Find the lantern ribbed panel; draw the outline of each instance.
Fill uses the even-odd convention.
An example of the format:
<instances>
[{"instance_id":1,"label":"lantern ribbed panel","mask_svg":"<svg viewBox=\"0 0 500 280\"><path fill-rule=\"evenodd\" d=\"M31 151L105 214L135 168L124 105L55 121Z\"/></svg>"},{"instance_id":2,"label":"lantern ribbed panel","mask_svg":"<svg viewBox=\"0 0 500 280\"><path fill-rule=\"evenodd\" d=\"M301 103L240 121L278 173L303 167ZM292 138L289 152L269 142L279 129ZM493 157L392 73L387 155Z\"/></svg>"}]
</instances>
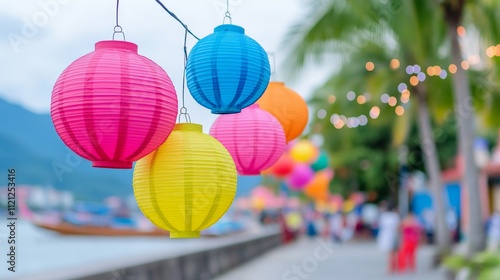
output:
<instances>
[{"instance_id":1,"label":"lantern ribbed panel","mask_svg":"<svg viewBox=\"0 0 500 280\"><path fill-rule=\"evenodd\" d=\"M216 114L227 114L236 113L256 102L263 94L270 80L270 66L268 56L264 49L254 40L244 34L244 29L238 26L226 24L215 28L214 33L200 40L194 47L189 55L186 72L188 88L196 101Z\"/></svg>"},{"instance_id":2,"label":"lantern ribbed panel","mask_svg":"<svg viewBox=\"0 0 500 280\"><path fill-rule=\"evenodd\" d=\"M178 124L165 143L158 149L136 163L133 180L134 194L139 207L146 217L159 227L168 230L172 238L186 238L199 237L201 231L211 226L227 211L235 196L236 192L237 176L234 163L230 155L223 145L209 135L203 134L201 125L191 124Z\"/></svg>"},{"instance_id":3,"label":"lantern ribbed panel","mask_svg":"<svg viewBox=\"0 0 500 280\"><path fill-rule=\"evenodd\" d=\"M284 83L280 82L271 82L262 97L257 102L262 109L267 111L274 115L282 125L286 135L287 143L300 136L307 125L309 116L309 112L306 101L298 94L292 90L286 87Z\"/></svg>"},{"instance_id":4,"label":"lantern ribbed panel","mask_svg":"<svg viewBox=\"0 0 500 280\"><path fill-rule=\"evenodd\" d=\"M51 116L57 132L66 145L79 155L93 162L93 167L131 168L133 162L149 154L164 142L174 127L178 105L175 89L169 77L161 67L137 53L137 44L120 41L103 41L97 43L95 51L78 59L66 68L55 84L52 95Z\"/></svg>"},{"instance_id":5,"label":"lantern ribbed panel","mask_svg":"<svg viewBox=\"0 0 500 280\"><path fill-rule=\"evenodd\" d=\"M236 163L236 167L240 175L259 175L261 171L271 167L280 157L285 149L285 138L283 130L278 121L270 114L263 110L259 109L258 105L252 105L238 114L226 115L220 115L213 125L210 130L210 134L220 141L226 147Z\"/></svg>"}]
</instances>

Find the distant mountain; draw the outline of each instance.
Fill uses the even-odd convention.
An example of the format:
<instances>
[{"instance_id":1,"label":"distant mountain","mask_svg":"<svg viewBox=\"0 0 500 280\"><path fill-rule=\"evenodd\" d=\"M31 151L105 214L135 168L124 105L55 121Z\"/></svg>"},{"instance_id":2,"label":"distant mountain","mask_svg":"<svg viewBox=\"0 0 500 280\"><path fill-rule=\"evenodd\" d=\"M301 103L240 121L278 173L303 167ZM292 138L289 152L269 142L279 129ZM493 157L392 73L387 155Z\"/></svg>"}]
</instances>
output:
<instances>
[{"instance_id":1,"label":"distant mountain","mask_svg":"<svg viewBox=\"0 0 500 280\"><path fill-rule=\"evenodd\" d=\"M55 131L49 114L35 114L18 105L12 104L0 99L0 123L4 125L0 129L0 186L6 185L6 172L8 168L16 168L17 178L17 184L23 184L45 186L51 186L57 189L71 191L77 199L82 200L98 201L108 196L128 196L132 194L132 170L121 170L92 168L90 162L83 159L79 162L80 157L67 148ZM260 183L260 177L240 177L238 183L238 196L248 194L251 189Z\"/></svg>"}]
</instances>

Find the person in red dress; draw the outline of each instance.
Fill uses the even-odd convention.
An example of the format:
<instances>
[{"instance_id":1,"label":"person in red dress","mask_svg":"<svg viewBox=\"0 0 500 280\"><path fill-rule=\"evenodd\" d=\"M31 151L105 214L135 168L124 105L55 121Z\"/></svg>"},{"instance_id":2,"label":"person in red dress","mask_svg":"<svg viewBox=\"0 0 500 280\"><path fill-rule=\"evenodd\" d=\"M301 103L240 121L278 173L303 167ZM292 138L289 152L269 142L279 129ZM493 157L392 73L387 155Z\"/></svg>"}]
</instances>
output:
<instances>
[{"instance_id":1,"label":"person in red dress","mask_svg":"<svg viewBox=\"0 0 500 280\"><path fill-rule=\"evenodd\" d=\"M417 219L413 213L409 213L407 217L403 221L401 225L401 233L402 241L400 249L398 258L399 266L399 271L402 272L408 271L414 272L416 268L416 255L420 239L421 231L421 227Z\"/></svg>"}]
</instances>

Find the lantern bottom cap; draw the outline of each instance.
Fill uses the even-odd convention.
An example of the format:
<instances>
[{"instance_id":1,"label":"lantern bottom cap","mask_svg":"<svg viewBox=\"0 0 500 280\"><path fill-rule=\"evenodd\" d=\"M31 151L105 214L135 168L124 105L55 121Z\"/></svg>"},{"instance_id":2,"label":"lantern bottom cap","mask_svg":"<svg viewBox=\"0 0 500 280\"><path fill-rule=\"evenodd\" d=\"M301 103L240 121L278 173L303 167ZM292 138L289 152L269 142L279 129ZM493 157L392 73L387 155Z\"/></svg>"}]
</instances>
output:
<instances>
[{"instance_id":1,"label":"lantern bottom cap","mask_svg":"<svg viewBox=\"0 0 500 280\"><path fill-rule=\"evenodd\" d=\"M185 238L198 238L200 237L200 233L199 231L187 232L175 232L171 231L170 234L170 238L176 239Z\"/></svg>"},{"instance_id":2,"label":"lantern bottom cap","mask_svg":"<svg viewBox=\"0 0 500 280\"><path fill-rule=\"evenodd\" d=\"M92 164L93 167L100 168L104 168L123 169L131 169L132 167L132 162L116 161L93 161Z\"/></svg>"},{"instance_id":3,"label":"lantern bottom cap","mask_svg":"<svg viewBox=\"0 0 500 280\"><path fill-rule=\"evenodd\" d=\"M234 114L239 113L241 112L241 108L229 107L221 107L219 108L214 108L211 110L212 114Z\"/></svg>"},{"instance_id":4,"label":"lantern bottom cap","mask_svg":"<svg viewBox=\"0 0 500 280\"><path fill-rule=\"evenodd\" d=\"M248 176L256 176L261 175L261 172L259 171L246 171L242 172L238 172L239 175Z\"/></svg>"}]
</instances>

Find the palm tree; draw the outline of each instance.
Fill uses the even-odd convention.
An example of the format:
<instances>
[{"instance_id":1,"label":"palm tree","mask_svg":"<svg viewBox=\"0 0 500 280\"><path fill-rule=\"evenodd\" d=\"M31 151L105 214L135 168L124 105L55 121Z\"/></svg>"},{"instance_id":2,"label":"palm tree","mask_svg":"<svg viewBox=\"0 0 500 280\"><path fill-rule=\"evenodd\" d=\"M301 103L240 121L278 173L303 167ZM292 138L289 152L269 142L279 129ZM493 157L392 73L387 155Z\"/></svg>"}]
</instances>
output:
<instances>
[{"instance_id":1,"label":"palm tree","mask_svg":"<svg viewBox=\"0 0 500 280\"><path fill-rule=\"evenodd\" d=\"M479 187L479 173L474 161L473 146L476 131L474 125L475 118L474 109L470 106L472 101L471 88L468 74L459 66L458 71L453 77L453 84L455 100L455 111L457 120L459 124L459 142L460 150L464 158L465 166L465 172L462 184L468 189L469 211L468 244L468 254L472 255L485 249L485 241L484 222L482 214ZM464 0L444 0L439 2L442 7L444 18L448 28L448 33L451 45L451 52L452 60L455 65L461 65L463 58L459 37L459 30L465 30L462 25L470 26L480 33L482 39L493 41L500 39L500 29L498 29L500 16L500 1L496 0L476 0L472 1Z\"/></svg>"},{"instance_id":2,"label":"palm tree","mask_svg":"<svg viewBox=\"0 0 500 280\"><path fill-rule=\"evenodd\" d=\"M399 83L408 81L408 76L405 72L406 65L418 65L422 67L428 65L438 65L447 59L438 56L438 50L443 44L443 40L446 30L436 9L427 1L389 1L389 6L395 8L388 13L386 6L379 1L359 1L332 0L328 1L313 1L307 20L299 22L290 32L286 43L292 46L292 60L295 66L302 66L308 58L324 60L325 54L343 53L339 60L342 70L327 83L327 87L334 86L336 90L357 90L361 92L368 91L379 96L383 93L397 91ZM450 250L450 237L446 222L446 209L444 205L443 191L440 173L440 167L432 129L429 105L439 107L446 103L451 107L451 103L444 98L446 92L446 81L427 78L426 82L411 88L413 101L410 106L415 108L419 126L421 147L424 154L424 165L430 181L430 185L435 204L438 256L446 255ZM391 60L397 58L399 66L398 71L389 68ZM369 61L374 64L366 68L373 71L367 71L364 66ZM430 97L436 97L431 103Z\"/></svg>"}]
</instances>

